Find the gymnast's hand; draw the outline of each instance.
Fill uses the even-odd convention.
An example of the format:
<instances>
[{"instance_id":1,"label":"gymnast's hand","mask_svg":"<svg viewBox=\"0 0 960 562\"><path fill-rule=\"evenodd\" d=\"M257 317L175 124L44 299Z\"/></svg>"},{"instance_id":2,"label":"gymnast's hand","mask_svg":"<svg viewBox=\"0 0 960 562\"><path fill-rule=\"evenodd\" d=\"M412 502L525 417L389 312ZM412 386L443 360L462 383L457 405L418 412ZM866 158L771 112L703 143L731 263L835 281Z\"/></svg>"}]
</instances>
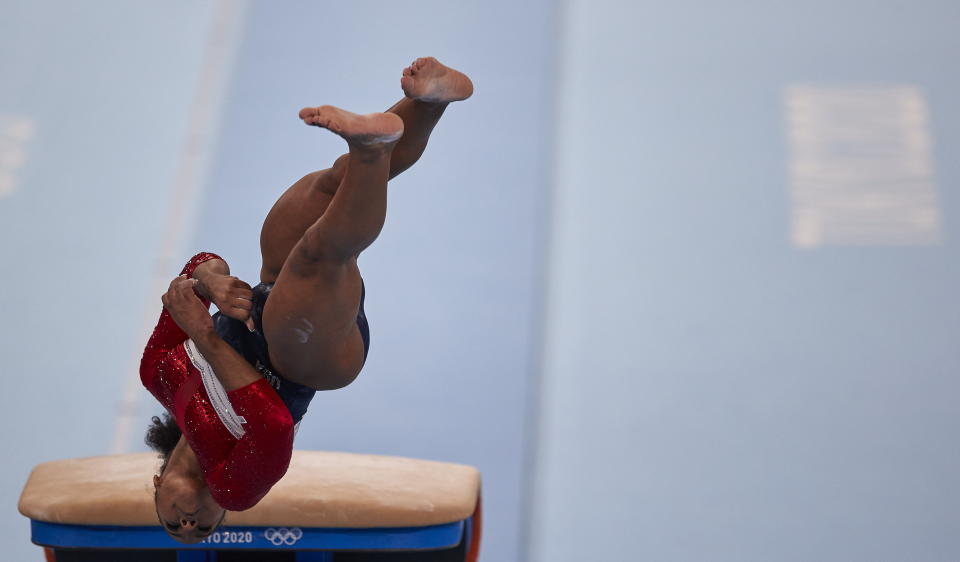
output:
<instances>
[{"instance_id":1,"label":"gymnast's hand","mask_svg":"<svg viewBox=\"0 0 960 562\"><path fill-rule=\"evenodd\" d=\"M167 291L161 298L164 307L169 313L178 326L192 339L196 340L208 334L213 332L213 322L208 310L194 291L197 281L182 275L172 281Z\"/></svg>"},{"instance_id":2,"label":"gymnast's hand","mask_svg":"<svg viewBox=\"0 0 960 562\"><path fill-rule=\"evenodd\" d=\"M239 279L229 275L229 268L223 260L210 260L199 265L192 276L197 280L196 291L217 306L222 314L245 323L250 331L254 331L254 324L251 314L253 293L250 285Z\"/></svg>"}]
</instances>

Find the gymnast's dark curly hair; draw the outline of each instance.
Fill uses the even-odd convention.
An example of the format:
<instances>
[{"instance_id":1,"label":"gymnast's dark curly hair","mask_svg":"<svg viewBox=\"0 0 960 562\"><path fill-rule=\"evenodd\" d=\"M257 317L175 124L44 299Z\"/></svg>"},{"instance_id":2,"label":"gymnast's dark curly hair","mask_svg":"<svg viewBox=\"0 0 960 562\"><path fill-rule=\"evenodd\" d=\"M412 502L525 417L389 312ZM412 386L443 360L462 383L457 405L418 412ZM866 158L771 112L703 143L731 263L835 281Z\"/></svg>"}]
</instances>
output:
<instances>
[{"instance_id":1,"label":"gymnast's dark curly hair","mask_svg":"<svg viewBox=\"0 0 960 562\"><path fill-rule=\"evenodd\" d=\"M152 417L151 424L148 428L144 440L145 444L162 456L163 462L160 470L161 474L165 468L173 450L181 437L182 433L172 416L168 413L163 413L163 419L157 416Z\"/></svg>"}]
</instances>

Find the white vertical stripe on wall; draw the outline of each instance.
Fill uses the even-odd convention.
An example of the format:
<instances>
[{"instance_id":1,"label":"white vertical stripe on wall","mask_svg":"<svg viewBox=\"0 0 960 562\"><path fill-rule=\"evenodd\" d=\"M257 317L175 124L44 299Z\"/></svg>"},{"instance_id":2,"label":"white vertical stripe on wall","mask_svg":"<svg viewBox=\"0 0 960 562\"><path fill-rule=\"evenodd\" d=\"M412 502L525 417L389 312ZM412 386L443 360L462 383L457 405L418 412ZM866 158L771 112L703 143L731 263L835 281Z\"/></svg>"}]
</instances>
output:
<instances>
[{"instance_id":1,"label":"white vertical stripe on wall","mask_svg":"<svg viewBox=\"0 0 960 562\"><path fill-rule=\"evenodd\" d=\"M209 26L197 59L200 65L180 149L176 157L176 171L168 191L167 208L158 238L159 245L153 254L152 282L142 301L142 321L139 340L145 342L155 326L159 312L158 295L162 295L180 266L178 260L188 249L196 223L196 208L202 195L211 156L222 115L223 98L240 39L247 2L243 0L218 0L212 4ZM139 431L146 426L144 412L152 413L157 409L153 399L145 393L139 377L139 363L143 352L139 345L131 348L127 378L116 409L116 419L111 449L112 453L127 453L136 442L143 441ZM147 405L140 403L146 397Z\"/></svg>"},{"instance_id":2,"label":"white vertical stripe on wall","mask_svg":"<svg viewBox=\"0 0 960 562\"><path fill-rule=\"evenodd\" d=\"M0 150L0 237L0 267L8 288L0 294L0 309L4 317L0 345L9 391L0 395L0 421L6 429L3 444L11 452L1 470L0 500L5 506L0 527L4 560L42 560L42 550L29 542L29 522L13 508L31 467L45 460L107 454L114 434L120 396L131 372L131 355L145 344L140 333L143 297L148 294L172 183L188 126L188 116L201 70L200 57L208 35L212 3L173 1L163 3L6 1L0 2ZM159 312L159 295L152 296L155 314Z\"/></svg>"}]
</instances>

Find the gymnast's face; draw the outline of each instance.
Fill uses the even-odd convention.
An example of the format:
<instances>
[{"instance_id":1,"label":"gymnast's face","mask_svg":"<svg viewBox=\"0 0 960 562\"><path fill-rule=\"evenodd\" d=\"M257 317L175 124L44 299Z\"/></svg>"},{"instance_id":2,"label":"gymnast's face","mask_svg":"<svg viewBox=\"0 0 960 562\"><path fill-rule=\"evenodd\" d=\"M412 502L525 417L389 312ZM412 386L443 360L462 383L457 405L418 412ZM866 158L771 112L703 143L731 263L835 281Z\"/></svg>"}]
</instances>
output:
<instances>
[{"instance_id":1,"label":"gymnast's face","mask_svg":"<svg viewBox=\"0 0 960 562\"><path fill-rule=\"evenodd\" d=\"M164 474L154 477L156 510L161 523L170 536L181 542L190 544L199 542L209 535L222 521L225 511L213 499L206 485L198 485L195 480L182 477L165 469Z\"/></svg>"}]
</instances>

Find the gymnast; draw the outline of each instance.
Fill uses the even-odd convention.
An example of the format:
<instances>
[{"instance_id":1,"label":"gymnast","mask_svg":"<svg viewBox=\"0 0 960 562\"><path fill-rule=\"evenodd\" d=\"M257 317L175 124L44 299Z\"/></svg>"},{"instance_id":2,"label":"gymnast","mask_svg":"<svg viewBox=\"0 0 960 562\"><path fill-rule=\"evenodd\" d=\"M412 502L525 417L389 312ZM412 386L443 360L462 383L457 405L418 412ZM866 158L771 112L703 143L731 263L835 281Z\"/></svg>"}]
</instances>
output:
<instances>
[{"instance_id":1,"label":"gymnast","mask_svg":"<svg viewBox=\"0 0 960 562\"><path fill-rule=\"evenodd\" d=\"M470 78L430 57L418 59L403 71L400 84L405 97L384 113L359 115L331 106L304 108L299 115L306 124L325 128L345 139L349 152L339 157L330 169L310 173L292 185L278 200L265 218L260 240L262 263L259 285L253 288L231 275L226 261L206 251L193 257L163 295L163 312L144 352L140 370L142 383L168 411L163 420L155 416L145 441L164 458L154 482L157 517L169 534L183 543L200 542L222 522L226 510L242 511L255 505L286 472L291 457L294 431L316 391L342 388L354 381L364 364L369 347L369 331L363 307L365 291L356 257L376 239L385 221L388 181L414 164L424 151L430 134L449 103L468 98L473 90ZM211 301L220 311L211 317L208 308Z\"/></svg>"}]
</instances>

